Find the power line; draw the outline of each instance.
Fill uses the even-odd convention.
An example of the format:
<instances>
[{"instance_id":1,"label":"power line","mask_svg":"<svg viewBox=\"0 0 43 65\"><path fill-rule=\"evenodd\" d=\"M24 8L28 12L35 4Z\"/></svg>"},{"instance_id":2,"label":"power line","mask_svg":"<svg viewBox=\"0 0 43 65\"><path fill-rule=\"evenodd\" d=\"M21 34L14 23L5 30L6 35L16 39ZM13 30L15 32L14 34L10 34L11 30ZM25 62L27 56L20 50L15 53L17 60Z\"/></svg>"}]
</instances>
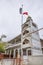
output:
<instances>
[{"instance_id":1,"label":"power line","mask_svg":"<svg viewBox=\"0 0 43 65\"><path fill-rule=\"evenodd\" d=\"M37 30L30 33L28 34L32 34L38 31L43 30L43 28L41 28Z\"/></svg>"}]
</instances>

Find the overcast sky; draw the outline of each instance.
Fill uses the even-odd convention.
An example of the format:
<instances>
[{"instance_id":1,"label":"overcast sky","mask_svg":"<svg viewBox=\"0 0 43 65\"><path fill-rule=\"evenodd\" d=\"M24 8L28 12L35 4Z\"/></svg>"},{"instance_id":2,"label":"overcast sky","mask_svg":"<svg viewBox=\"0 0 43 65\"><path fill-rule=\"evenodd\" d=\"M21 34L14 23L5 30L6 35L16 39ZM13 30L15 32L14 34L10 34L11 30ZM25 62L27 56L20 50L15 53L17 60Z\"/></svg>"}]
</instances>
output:
<instances>
[{"instance_id":1,"label":"overcast sky","mask_svg":"<svg viewBox=\"0 0 43 65\"><path fill-rule=\"evenodd\" d=\"M43 26L43 0L0 0L0 37L3 33L4 34L8 37L7 38L2 40L7 41L9 40L20 34L21 28L21 15L19 13L19 9L23 3L23 11L28 11L29 15L31 16L33 20L38 26L38 28L42 28ZM43 30L41 30L40 33L40 37L43 38ZM23 18L24 16L24 21L23 21L24 23L27 16L24 15Z\"/></svg>"}]
</instances>

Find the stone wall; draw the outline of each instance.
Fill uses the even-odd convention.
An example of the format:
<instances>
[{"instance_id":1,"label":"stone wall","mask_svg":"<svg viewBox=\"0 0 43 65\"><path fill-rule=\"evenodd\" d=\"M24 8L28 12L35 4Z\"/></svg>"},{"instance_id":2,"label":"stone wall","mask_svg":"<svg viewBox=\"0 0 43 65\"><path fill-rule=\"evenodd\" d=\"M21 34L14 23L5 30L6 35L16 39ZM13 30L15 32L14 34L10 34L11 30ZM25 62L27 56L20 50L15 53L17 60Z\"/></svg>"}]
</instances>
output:
<instances>
[{"instance_id":1,"label":"stone wall","mask_svg":"<svg viewBox=\"0 0 43 65\"><path fill-rule=\"evenodd\" d=\"M0 60L0 65L21 65L22 62L22 65L43 65L43 55L39 55L41 56L30 56L26 58L24 58L21 62L21 63L17 60L19 59L4 59ZM16 62L17 61L19 62Z\"/></svg>"}]
</instances>

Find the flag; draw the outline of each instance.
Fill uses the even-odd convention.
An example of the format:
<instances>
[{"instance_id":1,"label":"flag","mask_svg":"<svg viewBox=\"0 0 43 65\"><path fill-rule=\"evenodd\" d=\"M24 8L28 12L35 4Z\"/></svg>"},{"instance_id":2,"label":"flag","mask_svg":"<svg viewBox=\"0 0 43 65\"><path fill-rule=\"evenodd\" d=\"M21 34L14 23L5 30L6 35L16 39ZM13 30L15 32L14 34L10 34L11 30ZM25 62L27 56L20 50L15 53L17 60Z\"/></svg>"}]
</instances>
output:
<instances>
[{"instance_id":1,"label":"flag","mask_svg":"<svg viewBox=\"0 0 43 65\"><path fill-rule=\"evenodd\" d=\"M28 15L28 12L24 12L23 13L22 8L20 8L19 13L24 15Z\"/></svg>"},{"instance_id":2,"label":"flag","mask_svg":"<svg viewBox=\"0 0 43 65\"><path fill-rule=\"evenodd\" d=\"M21 15L22 13L22 9L21 7L19 11L20 13Z\"/></svg>"},{"instance_id":3,"label":"flag","mask_svg":"<svg viewBox=\"0 0 43 65\"><path fill-rule=\"evenodd\" d=\"M23 12L23 15L28 15L28 12Z\"/></svg>"}]
</instances>

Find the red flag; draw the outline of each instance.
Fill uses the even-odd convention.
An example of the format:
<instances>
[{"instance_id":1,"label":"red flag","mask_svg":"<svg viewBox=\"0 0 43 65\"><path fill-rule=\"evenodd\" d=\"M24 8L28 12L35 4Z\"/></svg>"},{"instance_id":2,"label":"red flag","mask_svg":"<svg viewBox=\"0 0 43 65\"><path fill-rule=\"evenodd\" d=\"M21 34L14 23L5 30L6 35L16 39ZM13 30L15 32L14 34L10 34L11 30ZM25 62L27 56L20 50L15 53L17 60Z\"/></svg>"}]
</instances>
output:
<instances>
[{"instance_id":1,"label":"red flag","mask_svg":"<svg viewBox=\"0 0 43 65\"><path fill-rule=\"evenodd\" d=\"M23 16L24 14L27 15L28 15L28 12L23 12Z\"/></svg>"}]
</instances>

